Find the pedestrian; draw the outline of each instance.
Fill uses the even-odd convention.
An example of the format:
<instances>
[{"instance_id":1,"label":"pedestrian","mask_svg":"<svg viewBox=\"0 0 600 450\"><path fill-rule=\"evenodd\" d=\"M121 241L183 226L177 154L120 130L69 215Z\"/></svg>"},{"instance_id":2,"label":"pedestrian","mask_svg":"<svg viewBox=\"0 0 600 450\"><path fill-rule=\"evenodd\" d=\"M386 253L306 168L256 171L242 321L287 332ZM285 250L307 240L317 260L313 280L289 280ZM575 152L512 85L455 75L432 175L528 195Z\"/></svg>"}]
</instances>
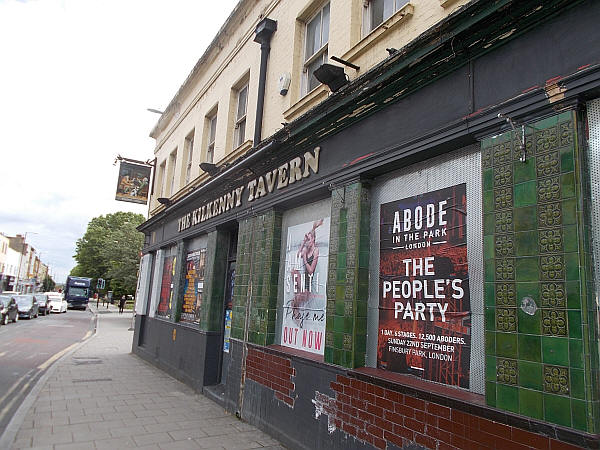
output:
<instances>
[{"instance_id":1,"label":"pedestrian","mask_svg":"<svg viewBox=\"0 0 600 450\"><path fill-rule=\"evenodd\" d=\"M123 313L123 311L126 301L126 297L124 294L120 300L119 305L119 314Z\"/></svg>"},{"instance_id":2,"label":"pedestrian","mask_svg":"<svg viewBox=\"0 0 600 450\"><path fill-rule=\"evenodd\" d=\"M98 293L95 293L94 296L96 300L96 306L98 310L99 302L99 298Z\"/></svg>"}]
</instances>

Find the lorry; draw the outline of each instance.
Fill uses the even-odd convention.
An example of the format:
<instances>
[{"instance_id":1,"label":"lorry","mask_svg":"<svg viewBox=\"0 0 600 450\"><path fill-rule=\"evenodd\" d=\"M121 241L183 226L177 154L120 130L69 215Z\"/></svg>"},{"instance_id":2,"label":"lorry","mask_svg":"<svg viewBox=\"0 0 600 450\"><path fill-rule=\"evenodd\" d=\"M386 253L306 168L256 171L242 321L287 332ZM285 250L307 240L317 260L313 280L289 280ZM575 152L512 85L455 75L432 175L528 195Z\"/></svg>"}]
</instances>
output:
<instances>
[{"instance_id":1,"label":"lorry","mask_svg":"<svg viewBox=\"0 0 600 450\"><path fill-rule=\"evenodd\" d=\"M86 309L88 305L89 300L91 283L92 279L91 278L68 276L65 284L64 293L64 298L67 302L68 308L75 309Z\"/></svg>"}]
</instances>

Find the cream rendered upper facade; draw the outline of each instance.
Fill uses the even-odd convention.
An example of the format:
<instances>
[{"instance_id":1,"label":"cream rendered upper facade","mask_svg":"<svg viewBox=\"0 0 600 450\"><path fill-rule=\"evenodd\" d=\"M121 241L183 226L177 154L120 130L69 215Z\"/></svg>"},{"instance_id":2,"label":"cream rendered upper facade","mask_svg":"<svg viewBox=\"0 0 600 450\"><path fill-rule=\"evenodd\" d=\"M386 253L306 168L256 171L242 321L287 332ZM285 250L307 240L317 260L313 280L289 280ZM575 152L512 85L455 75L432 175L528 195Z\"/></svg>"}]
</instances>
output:
<instances>
[{"instance_id":1,"label":"cream rendered upper facade","mask_svg":"<svg viewBox=\"0 0 600 450\"><path fill-rule=\"evenodd\" d=\"M210 178L199 166L202 162L224 165L233 162L259 143L254 141L261 54L260 45L254 42L256 26L264 17L276 21L277 30L272 36L267 66L263 114L260 135L264 140L327 98L330 93L329 87L307 78L321 62L342 66L349 80L354 80L423 33L468 2L464 0L449 1L445 0L336 0L324 1L241 0L172 100L150 134L156 140L154 185L149 207L150 217L166 208L156 199L166 198L174 202ZM355 65L358 69L334 61L333 56Z\"/></svg>"}]
</instances>

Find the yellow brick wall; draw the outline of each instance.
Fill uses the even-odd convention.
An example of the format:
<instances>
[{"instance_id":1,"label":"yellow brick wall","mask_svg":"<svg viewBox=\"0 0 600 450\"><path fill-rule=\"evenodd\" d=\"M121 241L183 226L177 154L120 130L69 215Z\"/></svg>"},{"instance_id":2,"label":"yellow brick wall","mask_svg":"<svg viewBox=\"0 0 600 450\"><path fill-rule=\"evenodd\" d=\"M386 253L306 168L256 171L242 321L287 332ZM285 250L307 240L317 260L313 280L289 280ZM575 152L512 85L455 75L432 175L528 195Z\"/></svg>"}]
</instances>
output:
<instances>
[{"instance_id":1,"label":"yellow brick wall","mask_svg":"<svg viewBox=\"0 0 600 450\"><path fill-rule=\"evenodd\" d=\"M304 48L304 23L327 2L303 0L242 0L220 34L189 75L150 135L156 139L155 155L158 168L165 160L167 167L164 180L157 179L149 213L154 214L163 208L156 200L160 192L159 181L166 184L165 194L175 200L188 192L183 184L185 177L185 138L195 129L191 184L196 185L208 179L198 165L205 160L207 135L206 116L217 107L217 125L214 162L232 160L251 148L255 121L260 59L260 45L254 42L254 29L263 16L276 20L278 28L272 38L267 73L262 135L263 140L282 127L281 123L293 120L326 98L330 94L326 86L320 86L307 95L301 95L301 72ZM388 57L386 47L400 49L419 35L468 2L467 0L413 0L373 31L365 35L363 21L365 0L330 0L330 25L328 54L338 56L360 66L359 72L346 66L345 71L351 80L361 75ZM249 87L245 137L246 143L236 149L233 148L233 123L237 97L234 88L244 76L248 76ZM291 75L291 85L288 94L282 97L278 90L278 79L283 72ZM169 167L170 154L177 148L177 160L174 168ZM170 178L175 175L174 191L170 192Z\"/></svg>"}]
</instances>

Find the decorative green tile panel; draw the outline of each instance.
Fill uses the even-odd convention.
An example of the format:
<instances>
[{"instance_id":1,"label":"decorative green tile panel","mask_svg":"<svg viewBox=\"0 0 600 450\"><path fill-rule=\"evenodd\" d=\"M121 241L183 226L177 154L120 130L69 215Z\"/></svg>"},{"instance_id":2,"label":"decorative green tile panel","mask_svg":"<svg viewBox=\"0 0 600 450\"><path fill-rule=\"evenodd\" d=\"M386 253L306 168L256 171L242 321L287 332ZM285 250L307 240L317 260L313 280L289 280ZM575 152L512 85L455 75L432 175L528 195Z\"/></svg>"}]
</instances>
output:
<instances>
[{"instance_id":1,"label":"decorative green tile panel","mask_svg":"<svg viewBox=\"0 0 600 450\"><path fill-rule=\"evenodd\" d=\"M334 336L325 342L325 361L350 368L361 367L365 365L368 292L368 273L370 254L370 201L368 188L360 182L352 182L345 186L336 188L332 193L332 199L329 258L329 285L327 290L328 304L334 308L327 307L326 334ZM489 196L493 203L493 192Z\"/></svg>"},{"instance_id":2,"label":"decorative green tile panel","mask_svg":"<svg viewBox=\"0 0 600 450\"><path fill-rule=\"evenodd\" d=\"M527 161L521 163L518 137L509 132L482 141L485 301L486 393L486 404L534 418L594 433L599 431L598 367L597 320L592 286L593 262L590 255L590 224L586 209L590 191L586 184L590 177L585 173L586 156L578 144L575 112L565 112L525 126Z\"/></svg>"}]
</instances>

